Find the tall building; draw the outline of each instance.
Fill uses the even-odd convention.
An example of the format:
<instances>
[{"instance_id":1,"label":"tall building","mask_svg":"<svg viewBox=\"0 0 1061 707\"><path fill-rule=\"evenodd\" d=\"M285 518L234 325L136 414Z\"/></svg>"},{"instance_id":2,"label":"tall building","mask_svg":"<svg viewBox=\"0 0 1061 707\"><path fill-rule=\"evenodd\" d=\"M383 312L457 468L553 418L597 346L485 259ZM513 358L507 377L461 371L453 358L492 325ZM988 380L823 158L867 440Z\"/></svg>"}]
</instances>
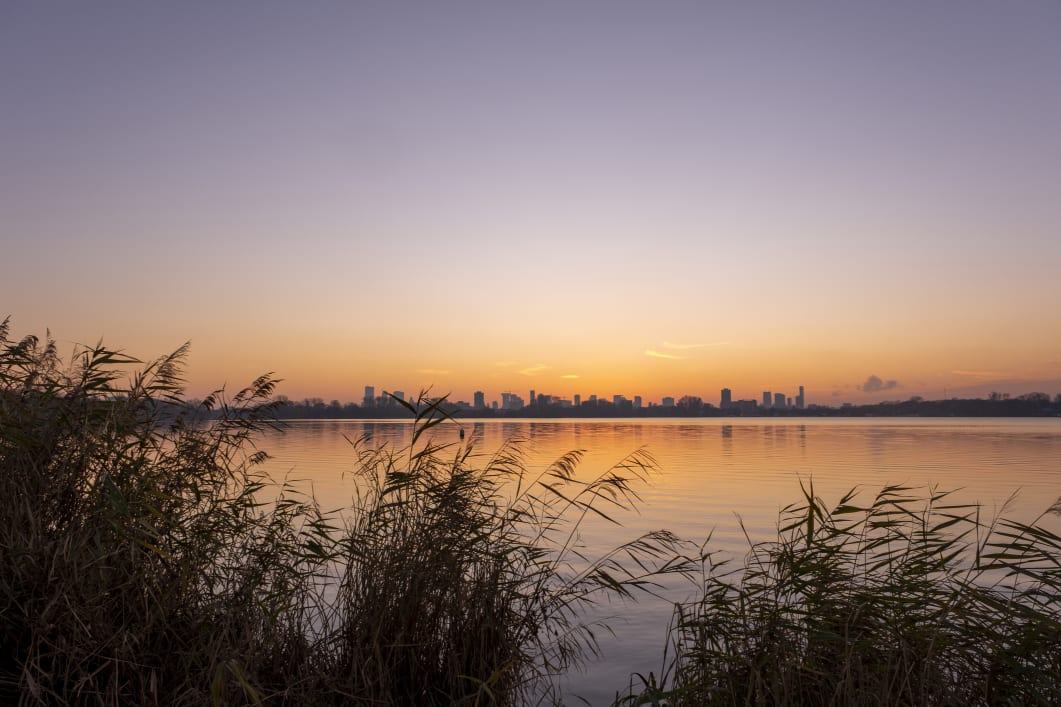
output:
<instances>
[{"instance_id":1,"label":"tall building","mask_svg":"<svg viewBox=\"0 0 1061 707\"><path fill-rule=\"evenodd\" d=\"M772 394L768 391L764 391L762 397L762 403L763 407L770 407L772 404Z\"/></svg>"},{"instance_id":2,"label":"tall building","mask_svg":"<svg viewBox=\"0 0 1061 707\"><path fill-rule=\"evenodd\" d=\"M728 409L732 404L732 394L731 389L727 388L721 389L720 408L723 409Z\"/></svg>"},{"instance_id":3,"label":"tall building","mask_svg":"<svg viewBox=\"0 0 1061 707\"><path fill-rule=\"evenodd\" d=\"M799 388L799 393L796 399L796 408L801 410L805 408L805 399L804 386L800 385Z\"/></svg>"},{"instance_id":4,"label":"tall building","mask_svg":"<svg viewBox=\"0 0 1061 707\"><path fill-rule=\"evenodd\" d=\"M485 395L483 391L475 391L473 401L473 407L480 410L486 408Z\"/></svg>"},{"instance_id":5,"label":"tall building","mask_svg":"<svg viewBox=\"0 0 1061 707\"><path fill-rule=\"evenodd\" d=\"M375 401L375 390L374 386L366 385L364 389L363 405L367 407L373 405Z\"/></svg>"},{"instance_id":6,"label":"tall building","mask_svg":"<svg viewBox=\"0 0 1061 707\"><path fill-rule=\"evenodd\" d=\"M502 399L501 408L504 410L521 410L524 406L524 401L516 394L509 392L502 392Z\"/></svg>"},{"instance_id":7,"label":"tall building","mask_svg":"<svg viewBox=\"0 0 1061 707\"><path fill-rule=\"evenodd\" d=\"M574 407L579 407L581 404L581 395L579 394L575 394L573 399L574 401Z\"/></svg>"},{"instance_id":8,"label":"tall building","mask_svg":"<svg viewBox=\"0 0 1061 707\"><path fill-rule=\"evenodd\" d=\"M404 401L405 401L405 395L404 391L394 391L393 390L392 395L399 400Z\"/></svg>"},{"instance_id":9,"label":"tall building","mask_svg":"<svg viewBox=\"0 0 1061 707\"><path fill-rule=\"evenodd\" d=\"M642 397L639 395L635 395L633 401L633 409L640 409L642 406Z\"/></svg>"},{"instance_id":10,"label":"tall building","mask_svg":"<svg viewBox=\"0 0 1061 707\"><path fill-rule=\"evenodd\" d=\"M786 397L784 393L774 393L774 397L773 406L779 409L786 409Z\"/></svg>"},{"instance_id":11,"label":"tall building","mask_svg":"<svg viewBox=\"0 0 1061 707\"><path fill-rule=\"evenodd\" d=\"M667 408L673 408L675 405L675 398L670 396L666 396L662 398L662 407Z\"/></svg>"},{"instance_id":12,"label":"tall building","mask_svg":"<svg viewBox=\"0 0 1061 707\"><path fill-rule=\"evenodd\" d=\"M536 402L536 398L535 391L534 389L530 389L528 403L530 405L534 405Z\"/></svg>"}]
</instances>

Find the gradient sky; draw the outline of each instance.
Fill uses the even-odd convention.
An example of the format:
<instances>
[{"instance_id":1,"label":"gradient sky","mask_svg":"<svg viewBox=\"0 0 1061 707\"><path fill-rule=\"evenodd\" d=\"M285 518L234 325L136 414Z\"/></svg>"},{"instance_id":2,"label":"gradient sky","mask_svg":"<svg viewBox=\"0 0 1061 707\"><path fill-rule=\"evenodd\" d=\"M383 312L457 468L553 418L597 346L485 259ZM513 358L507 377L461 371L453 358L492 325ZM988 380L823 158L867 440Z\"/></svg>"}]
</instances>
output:
<instances>
[{"instance_id":1,"label":"gradient sky","mask_svg":"<svg viewBox=\"0 0 1061 707\"><path fill-rule=\"evenodd\" d=\"M147 358L192 341L189 393L240 386L265 370L277 372L286 395L360 400L364 384L412 392L426 385L469 401L473 391L599 395L699 395L716 404L722 385L744 398L805 385L811 403L1061 389L1061 2L615 2L453 3L350 2L4 3L0 7L0 314L11 314L15 335L51 329L64 350L100 339Z\"/></svg>"}]
</instances>

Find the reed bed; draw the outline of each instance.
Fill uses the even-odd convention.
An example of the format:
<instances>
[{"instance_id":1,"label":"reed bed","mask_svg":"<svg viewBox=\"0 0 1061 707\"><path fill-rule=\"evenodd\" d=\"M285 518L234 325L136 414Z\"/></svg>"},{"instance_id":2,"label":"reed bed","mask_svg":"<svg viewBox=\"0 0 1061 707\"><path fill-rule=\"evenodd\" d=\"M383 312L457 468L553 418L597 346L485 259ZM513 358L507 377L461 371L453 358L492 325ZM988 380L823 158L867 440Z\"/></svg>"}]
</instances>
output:
<instances>
[{"instance_id":1,"label":"reed bed","mask_svg":"<svg viewBox=\"0 0 1061 707\"><path fill-rule=\"evenodd\" d=\"M0 583L0 703L34 705L366 705L519 704L559 700L552 679L595 654L598 627L584 621L582 608L604 598L633 599L670 575L693 575L700 559L664 530L639 537L598 558L582 556L578 527L590 515L610 520L637 502L636 488L653 466L643 451L586 480L577 471L582 454L574 451L532 476L513 445L481 464L469 447L435 445L430 430L447 420L438 402L418 401L413 441L404 449L372 448L361 439L351 442L361 489L352 508L330 514L292 485L274 483L259 471L266 454L254 447L257 433L273 423L275 379L266 375L232 396L221 390L193 404L183 400L181 370L188 347L147 364L101 345L78 348L67 366L50 338L10 340L7 319L0 326Z\"/></svg>"},{"instance_id":2,"label":"reed bed","mask_svg":"<svg viewBox=\"0 0 1061 707\"><path fill-rule=\"evenodd\" d=\"M776 541L754 544L740 566L661 530L637 538L601 556L585 556L579 530L590 516L613 524L639 501L636 490L655 466L644 450L595 475L581 471L582 453L572 451L539 473L529 472L515 443L484 459L467 446L435 444L431 430L448 421L439 400L407 405L416 418L411 444L398 449L351 440L358 492L350 508L327 511L293 485L264 477L257 435L275 422L274 379L267 374L231 396L222 390L193 403L181 396L185 348L147 364L101 345L79 348L65 365L50 338L11 340L6 319L0 331L0 705L503 705L563 702L554 679L597 655L596 637L609 628L585 619L596 601L631 601L680 577L698 582L697 600L678 606L660 676L651 673L617 703L684 705L952 705L1061 704L1061 538L1045 523L982 519L979 506L953 502L949 493L889 486L864 503L854 491L828 506L806 485L801 502L782 510Z\"/></svg>"},{"instance_id":3,"label":"reed bed","mask_svg":"<svg viewBox=\"0 0 1061 707\"><path fill-rule=\"evenodd\" d=\"M677 609L674 634L676 652L669 689L648 690L625 701L680 705L1061 705L1061 538L1040 520L1024 524L1004 517L984 520L979 505L953 502L951 493L889 485L864 504L854 490L829 507L806 485L802 502L782 510L776 541L752 545L744 563L735 569L705 553L702 599ZM1061 514L1061 500L1043 514Z\"/></svg>"}]
</instances>

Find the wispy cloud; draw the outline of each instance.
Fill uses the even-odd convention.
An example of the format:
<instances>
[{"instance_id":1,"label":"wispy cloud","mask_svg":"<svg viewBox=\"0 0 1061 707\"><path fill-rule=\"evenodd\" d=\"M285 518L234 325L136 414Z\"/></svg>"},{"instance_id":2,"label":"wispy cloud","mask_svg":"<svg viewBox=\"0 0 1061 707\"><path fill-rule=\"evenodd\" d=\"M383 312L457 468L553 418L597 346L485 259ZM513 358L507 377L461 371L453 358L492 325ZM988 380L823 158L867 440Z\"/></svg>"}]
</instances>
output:
<instances>
[{"instance_id":1,"label":"wispy cloud","mask_svg":"<svg viewBox=\"0 0 1061 707\"><path fill-rule=\"evenodd\" d=\"M870 375L860 387L860 391L868 393L889 390L899 387L898 381L891 379L886 381L875 375Z\"/></svg>"},{"instance_id":2,"label":"wispy cloud","mask_svg":"<svg viewBox=\"0 0 1061 707\"><path fill-rule=\"evenodd\" d=\"M661 348L667 351L662 351L655 349L648 349L644 351L644 355L653 358L676 360L681 360L689 357L678 353L668 353L668 351L675 352L691 352L697 349L727 345L729 341L722 341L707 343L682 343L670 341L663 341Z\"/></svg>"},{"instance_id":3,"label":"wispy cloud","mask_svg":"<svg viewBox=\"0 0 1061 707\"><path fill-rule=\"evenodd\" d=\"M541 373L550 369L550 367L544 364L539 363L529 367L518 371L521 375L532 376Z\"/></svg>"},{"instance_id":4,"label":"wispy cloud","mask_svg":"<svg viewBox=\"0 0 1061 707\"><path fill-rule=\"evenodd\" d=\"M563 379L578 379L580 376L577 374L565 374L560 376Z\"/></svg>"},{"instance_id":5,"label":"wispy cloud","mask_svg":"<svg viewBox=\"0 0 1061 707\"><path fill-rule=\"evenodd\" d=\"M672 360L680 360L686 358L683 356L675 355L657 351L652 349L648 349L644 351L644 355L649 357Z\"/></svg>"},{"instance_id":6,"label":"wispy cloud","mask_svg":"<svg viewBox=\"0 0 1061 707\"><path fill-rule=\"evenodd\" d=\"M416 372L420 374L432 376L444 376L449 375L453 372L451 370L437 369L425 368L427 369L417 369Z\"/></svg>"}]
</instances>

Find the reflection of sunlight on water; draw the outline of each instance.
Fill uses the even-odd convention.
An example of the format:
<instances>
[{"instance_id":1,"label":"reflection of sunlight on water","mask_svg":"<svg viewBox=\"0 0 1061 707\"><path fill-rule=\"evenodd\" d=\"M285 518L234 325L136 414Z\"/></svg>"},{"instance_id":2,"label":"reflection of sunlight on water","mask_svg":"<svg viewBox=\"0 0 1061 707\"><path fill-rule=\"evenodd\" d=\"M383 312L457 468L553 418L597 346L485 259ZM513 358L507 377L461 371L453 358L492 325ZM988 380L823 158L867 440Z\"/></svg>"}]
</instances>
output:
<instances>
[{"instance_id":1,"label":"reflection of sunlight on water","mask_svg":"<svg viewBox=\"0 0 1061 707\"><path fill-rule=\"evenodd\" d=\"M985 517L992 517L1015 491L1021 491L1006 515L1021 521L1031 521L1061 496L1061 420L866 419L737 420L732 418L672 421L487 421L461 420L468 442L484 462L507 440L519 439L532 478L563 454L575 449L587 450L578 474L582 480L598 475L640 448L646 448L660 466L648 486L639 487L643 502L638 512L621 514L622 528L590 517L581 532L586 554L592 557L648 531L666 528L697 543L712 533L710 546L740 561L748 548L738 515L753 542L773 539L780 508L801 501L799 482L813 481L815 492L829 505L856 485L869 497L886 484L958 489L954 501L983 503ZM259 446L273 455L266 468L275 478L307 479L324 508L347 507L355 489L351 477L356 457L348 441L366 435L368 443L400 448L411 440L412 422L293 421L284 433L269 433ZM602 616L613 616L614 639L601 635L604 660L569 680L570 688L594 704L606 703L628 683L631 672L658 672L673 601L688 597L688 588L675 585L665 600L650 599L631 605L612 604L599 607ZM447 422L428 433L435 443L460 445L458 427ZM1061 516L1049 516L1044 523L1061 531Z\"/></svg>"}]
</instances>

